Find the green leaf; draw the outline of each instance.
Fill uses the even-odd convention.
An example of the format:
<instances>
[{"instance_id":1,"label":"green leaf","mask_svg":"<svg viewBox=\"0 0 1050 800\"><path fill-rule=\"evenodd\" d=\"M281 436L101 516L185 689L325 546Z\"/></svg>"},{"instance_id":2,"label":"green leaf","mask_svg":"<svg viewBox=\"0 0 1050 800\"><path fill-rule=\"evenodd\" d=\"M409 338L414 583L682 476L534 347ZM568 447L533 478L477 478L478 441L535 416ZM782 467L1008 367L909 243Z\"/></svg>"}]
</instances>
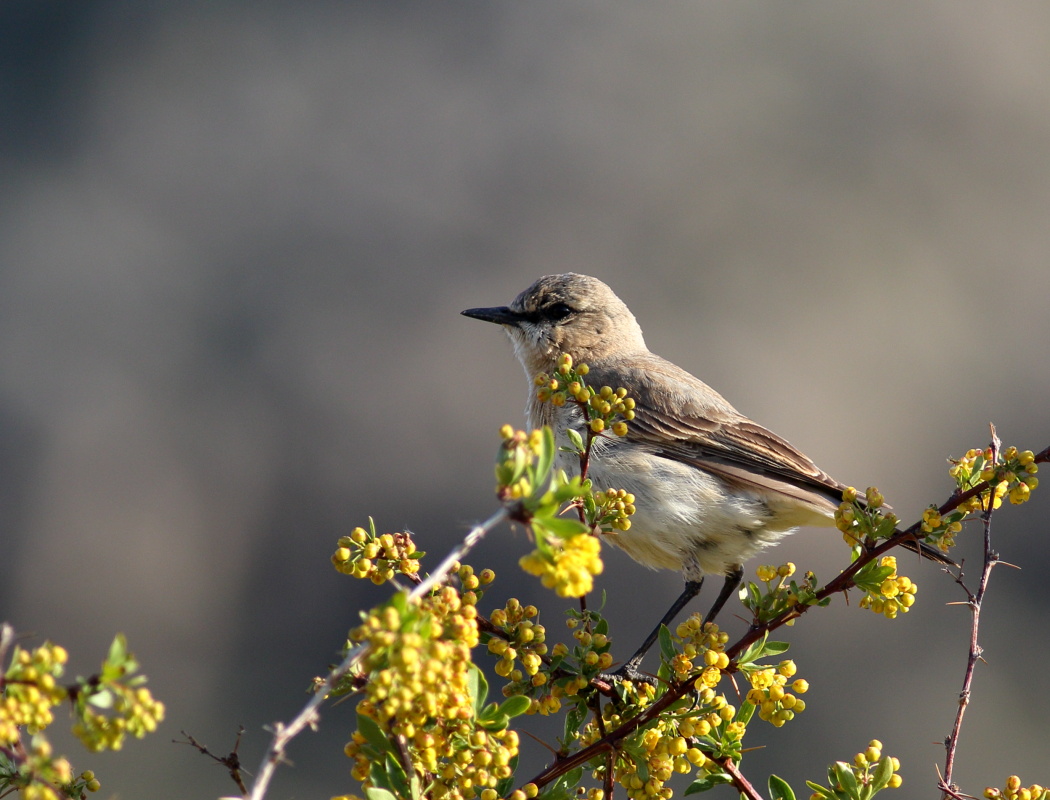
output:
<instances>
[{"instance_id":1,"label":"green leaf","mask_svg":"<svg viewBox=\"0 0 1050 800\"><path fill-rule=\"evenodd\" d=\"M835 795L828 789L816 783L810 781L806 781L808 787L814 791L814 793L818 794L825 800L835 800Z\"/></svg>"},{"instance_id":2,"label":"green leaf","mask_svg":"<svg viewBox=\"0 0 1050 800\"><path fill-rule=\"evenodd\" d=\"M859 787L856 777L848 763L840 761L834 763L835 776L838 782L843 788L847 796L853 800L861 800L860 796Z\"/></svg>"},{"instance_id":3,"label":"green leaf","mask_svg":"<svg viewBox=\"0 0 1050 800\"><path fill-rule=\"evenodd\" d=\"M506 699L499 707L499 712L509 718L515 717L525 713L531 705L531 701L528 697L517 695Z\"/></svg>"},{"instance_id":4,"label":"green leaf","mask_svg":"<svg viewBox=\"0 0 1050 800\"><path fill-rule=\"evenodd\" d=\"M111 645L106 658L102 663L99 678L102 683L106 683L120 680L129 674L135 672L138 668L138 664L134 657L127 649L126 639L123 634L117 634Z\"/></svg>"},{"instance_id":5,"label":"green leaf","mask_svg":"<svg viewBox=\"0 0 1050 800\"><path fill-rule=\"evenodd\" d=\"M875 533L875 539L886 539L891 537L895 533L897 520L894 518L888 517L880 522L876 528Z\"/></svg>"},{"instance_id":6,"label":"green leaf","mask_svg":"<svg viewBox=\"0 0 1050 800\"><path fill-rule=\"evenodd\" d=\"M411 794L411 787L406 773L404 768L398 759L391 753L386 753L384 760L384 765L389 782L389 786L396 796L400 798L408 798Z\"/></svg>"},{"instance_id":7,"label":"green leaf","mask_svg":"<svg viewBox=\"0 0 1050 800\"><path fill-rule=\"evenodd\" d=\"M669 685L672 678L671 669L666 660L662 659L657 669L657 681L663 685ZM658 696L662 696L661 692Z\"/></svg>"},{"instance_id":8,"label":"green leaf","mask_svg":"<svg viewBox=\"0 0 1050 800\"><path fill-rule=\"evenodd\" d=\"M771 800L796 800L795 794L787 782L775 775L770 775L768 783Z\"/></svg>"},{"instance_id":9,"label":"green leaf","mask_svg":"<svg viewBox=\"0 0 1050 800\"><path fill-rule=\"evenodd\" d=\"M393 750L393 746L376 721L366 715L358 714L357 717L358 731L379 754Z\"/></svg>"},{"instance_id":10,"label":"green leaf","mask_svg":"<svg viewBox=\"0 0 1050 800\"><path fill-rule=\"evenodd\" d=\"M588 497L590 490L590 481L582 483L577 475L569 478L563 470L557 470L555 480L554 499L561 502L579 497Z\"/></svg>"},{"instance_id":11,"label":"green leaf","mask_svg":"<svg viewBox=\"0 0 1050 800\"><path fill-rule=\"evenodd\" d=\"M754 610L760 607L761 603L761 595L759 589L755 583L750 581L746 584L747 594L746 604L750 609Z\"/></svg>"},{"instance_id":12,"label":"green leaf","mask_svg":"<svg viewBox=\"0 0 1050 800\"><path fill-rule=\"evenodd\" d=\"M885 755L878 763L873 774L871 786L873 793L882 789L887 786L893 774L893 767L891 758Z\"/></svg>"},{"instance_id":13,"label":"green leaf","mask_svg":"<svg viewBox=\"0 0 1050 800\"><path fill-rule=\"evenodd\" d=\"M369 778L373 785L384 790L391 790L387 793L396 800L396 796L392 792L393 788L388 774L384 768L384 759L379 759L371 763L369 769Z\"/></svg>"},{"instance_id":14,"label":"green leaf","mask_svg":"<svg viewBox=\"0 0 1050 800\"><path fill-rule=\"evenodd\" d=\"M533 526L541 526L549 533L565 539L588 532L587 527L577 520L567 517L537 515L532 520Z\"/></svg>"},{"instance_id":15,"label":"green leaf","mask_svg":"<svg viewBox=\"0 0 1050 800\"><path fill-rule=\"evenodd\" d=\"M506 483L512 484L518 481L524 474L529 462L523 448L519 447L515 447L512 452L512 460L507 461L511 469L510 478Z\"/></svg>"},{"instance_id":16,"label":"green leaf","mask_svg":"<svg viewBox=\"0 0 1050 800\"><path fill-rule=\"evenodd\" d=\"M480 716L483 712L488 693L488 684L486 679L480 669L474 664L469 664L468 686L468 690L474 702L475 715Z\"/></svg>"},{"instance_id":17,"label":"green leaf","mask_svg":"<svg viewBox=\"0 0 1050 800\"><path fill-rule=\"evenodd\" d=\"M749 700L744 700L741 705L735 717L735 721L741 722L747 725L750 721L756 709L756 707Z\"/></svg>"},{"instance_id":18,"label":"green leaf","mask_svg":"<svg viewBox=\"0 0 1050 800\"><path fill-rule=\"evenodd\" d=\"M584 445L583 440L578 431L569 427L566 431L567 437L577 453L584 451Z\"/></svg>"},{"instance_id":19,"label":"green leaf","mask_svg":"<svg viewBox=\"0 0 1050 800\"><path fill-rule=\"evenodd\" d=\"M582 768L577 768L567 773L552 783L543 791L538 796L538 800L567 800L575 795L575 789L582 777Z\"/></svg>"},{"instance_id":20,"label":"green leaf","mask_svg":"<svg viewBox=\"0 0 1050 800\"><path fill-rule=\"evenodd\" d=\"M715 786L719 785L732 783L732 777L725 773L709 773L695 781L685 789L684 794L687 795L704 792L709 790Z\"/></svg>"},{"instance_id":21,"label":"green leaf","mask_svg":"<svg viewBox=\"0 0 1050 800\"><path fill-rule=\"evenodd\" d=\"M98 708L105 709L109 709L113 707L114 701L114 694L108 689L102 688L94 691L86 697L87 702Z\"/></svg>"},{"instance_id":22,"label":"green leaf","mask_svg":"<svg viewBox=\"0 0 1050 800\"><path fill-rule=\"evenodd\" d=\"M588 712L586 708L579 705L574 705L567 712L563 729L564 733L563 742L568 743L574 741L581 725L586 717Z\"/></svg>"},{"instance_id":23,"label":"green leaf","mask_svg":"<svg viewBox=\"0 0 1050 800\"><path fill-rule=\"evenodd\" d=\"M661 656L667 662L672 661L676 654L669 628L665 625L661 625L659 629L659 640Z\"/></svg>"},{"instance_id":24,"label":"green leaf","mask_svg":"<svg viewBox=\"0 0 1050 800\"><path fill-rule=\"evenodd\" d=\"M123 664L127 659L128 655L126 637L122 634L118 633L111 644L106 660L113 664Z\"/></svg>"},{"instance_id":25,"label":"green leaf","mask_svg":"<svg viewBox=\"0 0 1050 800\"><path fill-rule=\"evenodd\" d=\"M648 756L648 751L643 748L639 743L633 742L624 742L623 749L633 760L638 778L645 782L649 781Z\"/></svg>"},{"instance_id":26,"label":"green leaf","mask_svg":"<svg viewBox=\"0 0 1050 800\"><path fill-rule=\"evenodd\" d=\"M768 637L768 633L764 633L761 639L753 643L738 657L737 662L739 665L748 664L760 657L763 651L764 646Z\"/></svg>"},{"instance_id":27,"label":"green leaf","mask_svg":"<svg viewBox=\"0 0 1050 800\"><path fill-rule=\"evenodd\" d=\"M388 601L389 606L395 609L402 620L402 631L404 628L404 622L410 617L416 616L409 613L409 609L406 591L400 591L390 597Z\"/></svg>"},{"instance_id":28,"label":"green leaf","mask_svg":"<svg viewBox=\"0 0 1050 800\"><path fill-rule=\"evenodd\" d=\"M789 643L775 641L771 641L766 643L763 649L763 655L778 655L782 654L788 650L790 646Z\"/></svg>"},{"instance_id":29,"label":"green leaf","mask_svg":"<svg viewBox=\"0 0 1050 800\"><path fill-rule=\"evenodd\" d=\"M432 638L432 627L434 623L434 619L428 616L421 621L418 632L424 640L428 640Z\"/></svg>"},{"instance_id":30,"label":"green leaf","mask_svg":"<svg viewBox=\"0 0 1050 800\"><path fill-rule=\"evenodd\" d=\"M478 726L489 731L501 731L506 729L509 724L509 717L499 713L495 704L491 704L476 720Z\"/></svg>"},{"instance_id":31,"label":"green leaf","mask_svg":"<svg viewBox=\"0 0 1050 800\"><path fill-rule=\"evenodd\" d=\"M397 800L396 796L386 789L375 787L365 788L365 792L367 800Z\"/></svg>"},{"instance_id":32,"label":"green leaf","mask_svg":"<svg viewBox=\"0 0 1050 800\"><path fill-rule=\"evenodd\" d=\"M575 788L582 776L582 769L576 769L558 779L544 788L537 797L537 800L568 800L575 797ZM569 780L574 776L576 780Z\"/></svg>"},{"instance_id":33,"label":"green leaf","mask_svg":"<svg viewBox=\"0 0 1050 800\"><path fill-rule=\"evenodd\" d=\"M557 451L553 432L550 426L543 426L541 430L542 434L542 441L539 454L536 459L535 472L536 480L534 484L538 487L547 485L550 471Z\"/></svg>"}]
</instances>

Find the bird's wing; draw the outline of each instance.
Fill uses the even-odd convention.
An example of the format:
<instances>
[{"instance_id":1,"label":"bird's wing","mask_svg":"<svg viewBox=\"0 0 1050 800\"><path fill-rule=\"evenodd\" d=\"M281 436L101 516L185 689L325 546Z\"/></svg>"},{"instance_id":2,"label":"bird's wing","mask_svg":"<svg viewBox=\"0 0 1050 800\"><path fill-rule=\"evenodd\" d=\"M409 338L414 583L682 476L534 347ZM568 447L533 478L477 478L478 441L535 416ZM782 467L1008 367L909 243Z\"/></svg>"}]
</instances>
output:
<instances>
[{"instance_id":1,"label":"bird's wing","mask_svg":"<svg viewBox=\"0 0 1050 800\"><path fill-rule=\"evenodd\" d=\"M721 395L679 367L655 355L645 354L633 361L630 370L617 365L601 365L588 376L590 385L622 386L635 401L635 418L628 425L627 440L646 444L659 456L695 466L719 477L731 484L746 486L764 493L800 503L826 517L831 515L840 502L845 485L831 477L787 441L740 414ZM901 545L941 564L958 566L953 560L921 541L907 541Z\"/></svg>"},{"instance_id":2,"label":"bird's wing","mask_svg":"<svg viewBox=\"0 0 1050 800\"><path fill-rule=\"evenodd\" d=\"M600 381L614 387L623 386L635 402L635 418L628 425L628 439L649 445L660 456L699 467L735 484L741 483L776 492L819 506L824 511L834 510L845 486L820 469L806 456L784 439L740 414L720 395L691 374L655 355L645 354L640 359L633 359L630 370L614 365L602 364L588 379L593 386Z\"/></svg>"}]
</instances>

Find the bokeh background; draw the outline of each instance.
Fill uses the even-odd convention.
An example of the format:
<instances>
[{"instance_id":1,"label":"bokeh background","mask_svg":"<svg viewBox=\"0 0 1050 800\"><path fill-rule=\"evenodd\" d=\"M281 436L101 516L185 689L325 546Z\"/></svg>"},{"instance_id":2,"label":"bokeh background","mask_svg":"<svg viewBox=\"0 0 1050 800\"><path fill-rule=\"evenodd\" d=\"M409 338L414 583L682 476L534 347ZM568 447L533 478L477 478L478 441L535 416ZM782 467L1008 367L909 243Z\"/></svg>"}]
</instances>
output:
<instances>
[{"instance_id":1,"label":"bokeh background","mask_svg":"<svg viewBox=\"0 0 1050 800\"><path fill-rule=\"evenodd\" d=\"M327 561L336 538L373 515L382 530L411 529L436 558L494 509L491 466L500 423L520 423L526 382L500 330L458 316L463 307L504 304L540 274L573 270L602 277L631 305L654 350L700 375L749 415L795 442L831 473L858 486L877 484L906 520L949 493L944 458L986 443L991 420L1006 442L1039 449L1049 443L1047 345L1050 340L1050 6L1040 2L629 4L568 3L78 3L6 0L0 15L0 618L69 647L74 674L93 672L114 632L125 631L169 714L161 732L115 758L72 752L75 767L94 766L106 797L209 798L234 791L222 770L173 740L185 729L220 753L231 749L238 724L248 729L240 753L253 771L269 738L262 726L293 715L363 609L386 595L334 572ZM745 768L761 785L772 770L801 785L877 737L904 762L907 795L931 797L964 668L969 622L960 590L930 566L907 562L921 590L916 611L892 623L844 603L785 632L812 687L808 710L782 732L756 726ZM1038 498L995 518L996 548L1021 570L997 569L984 611L984 651L956 774L971 794L1014 773L1046 782L1048 700L1033 684L1050 656L1046 569L1049 503ZM324 797L354 789L341 748L352 725L352 704L341 705L295 743L270 797ZM647 572L611 551L602 580L624 657L681 588L677 575ZM499 530L471 560L502 575L490 600L511 593L540 605L553 636L561 636L560 605L514 565L530 545L521 531ZM832 576L847 554L835 533L802 531L769 557ZM964 537L962 556L976 558L977 530ZM526 740L527 763L539 766L545 751Z\"/></svg>"}]
</instances>

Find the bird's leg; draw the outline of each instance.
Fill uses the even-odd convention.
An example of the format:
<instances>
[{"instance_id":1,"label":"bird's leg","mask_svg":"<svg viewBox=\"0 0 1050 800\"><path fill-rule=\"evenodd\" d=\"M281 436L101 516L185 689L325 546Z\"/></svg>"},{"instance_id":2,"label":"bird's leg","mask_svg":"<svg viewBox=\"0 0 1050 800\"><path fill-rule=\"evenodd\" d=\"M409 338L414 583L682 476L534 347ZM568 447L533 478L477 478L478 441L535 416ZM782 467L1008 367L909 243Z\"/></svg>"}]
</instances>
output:
<instances>
[{"instance_id":1,"label":"bird's leg","mask_svg":"<svg viewBox=\"0 0 1050 800\"><path fill-rule=\"evenodd\" d=\"M614 673L615 677L635 681L649 679L641 674L638 668L648 651L656 641L662 626L669 626L681 610L700 592L703 582L702 576L699 580L687 580L682 593L674 602L642 644L635 654ZM726 602L720 598L722 603Z\"/></svg>"},{"instance_id":2,"label":"bird's leg","mask_svg":"<svg viewBox=\"0 0 1050 800\"><path fill-rule=\"evenodd\" d=\"M738 565L726 575L724 584L715 602L706 616L704 620L705 626L708 622L712 622L729 598L741 583L743 576L743 570L742 566Z\"/></svg>"},{"instance_id":3,"label":"bird's leg","mask_svg":"<svg viewBox=\"0 0 1050 800\"><path fill-rule=\"evenodd\" d=\"M639 671L640 664L657 639L662 626L670 626L681 610L700 592L703 582L702 576L698 581L687 580L682 593L674 602L642 644L634 655L612 675L621 679L651 681ZM725 582L713 605L704 619L704 624L712 622L744 578L742 566L737 566L725 576Z\"/></svg>"}]
</instances>

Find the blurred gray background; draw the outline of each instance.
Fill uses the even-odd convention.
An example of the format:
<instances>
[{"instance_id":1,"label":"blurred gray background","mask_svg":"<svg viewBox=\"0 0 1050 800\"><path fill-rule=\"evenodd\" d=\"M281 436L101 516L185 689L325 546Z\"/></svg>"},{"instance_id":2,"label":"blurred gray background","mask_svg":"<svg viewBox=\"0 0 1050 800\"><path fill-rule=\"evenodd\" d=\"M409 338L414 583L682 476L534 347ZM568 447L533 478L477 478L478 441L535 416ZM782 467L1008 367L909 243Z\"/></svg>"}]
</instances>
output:
<instances>
[{"instance_id":1,"label":"blurred gray background","mask_svg":"<svg viewBox=\"0 0 1050 800\"><path fill-rule=\"evenodd\" d=\"M411 528L435 560L493 508L492 463L500 423L521 424L526 383L500 330L458 316L463 307L504 304L540 274L573 270L605 279L635 311L652 349L705 378L747 414L787 437L844 482L878 485L907 521L950 491L944 458L986 443L991 420L1006 443L1038 449L1050 443L1046 349L1050 334L1050 6L1040 2L629 4L570 3L76 3L6 0L0 21L0 618L70 648L73 674L95 671L114 632L125 631L169 714L160 733L113 758L70 750L76 767L94 766L106 797L211 797L234 791L222 770L173 740L184 729L222 753L245 724L241 755L253 771L269 738L262 726L293 715L363 609L387 594L335 573L327 561L336 539L374 515L380 530ZM756 725L744 769L761 785L772 770L801 785L876 737L903 761L907 796L931 798L964 669L968 624L960 590L929 565L905 562L920 591L916 610L893 623L842 602L784 632L812 689L807 712L782 731ZM1050 655L1046 577L1048 500L997 516L996 548L1023 571L996 570L983 618L984 654L964 732L957 776L973 794L1013 773L1046 783L1048 700L1031 685ZM319 732L297 739L270 797L314 799L354 789L341 748L353 723L351 703L326 711ZM623 658L681 588L676 574L647 572L609 550L602 580ZM553 637L561 637L560 605L515 566L530 544L520 531L499 530L470 560L502 576L485 607L510 593L540 604ZM802 531L769 556L832 577L848 553L835 532ZM977 528L963 536L962 556L976 558ZM539 766L545 752L526 740L526 763Z\"/></svg>"}]
</instances>

